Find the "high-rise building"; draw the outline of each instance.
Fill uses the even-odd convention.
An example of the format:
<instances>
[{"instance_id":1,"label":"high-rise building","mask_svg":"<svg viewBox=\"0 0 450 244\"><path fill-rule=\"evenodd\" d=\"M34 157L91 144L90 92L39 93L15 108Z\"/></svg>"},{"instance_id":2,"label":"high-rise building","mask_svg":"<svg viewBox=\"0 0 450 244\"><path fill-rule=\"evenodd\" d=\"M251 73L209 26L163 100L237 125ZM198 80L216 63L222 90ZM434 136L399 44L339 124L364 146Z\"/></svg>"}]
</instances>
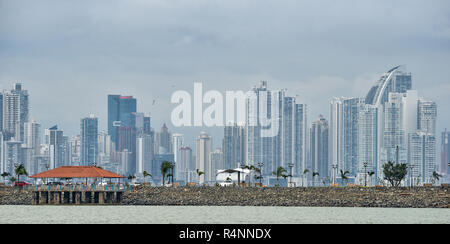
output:
<instances>
[{"instance_id":1,"label":"high-rise building","mask_svg":"<svg viewBox=\"0 0 450 244\"><path fill-rule=\"evenodd\" d=\"M447 129L445 129L441 136L441 156L440 173L444 175L450 176L450 132L447 131Z\"/></svg>"},{"instance_id":2,"label":"high-rise building","mask_svg":"<svg viewBox=\"0 0 450 244\"><path fill-rule=\"evenodd\" d=\"M403 120L404 116L403 101L404 94L400 93L392 92L388 94L388 100L385 104L384 109L384 115L383 138L380 157L380 162L381 166L389 162L402 163L406 163L407 159L407 145L405 129Z\"/></svg>"},{"instance_id":3,"label":"high-rise building","mask_svg":"<svg viewBox=\"0 0 450 244\"><path fill-rule=\"evenodd\" d=\"M176 180L180 182L194 182L196 178L196 168L194 160L193 162L192 149L189 147L185 146L180 148L179 152L180 158L178 162L176 164Z\"/></svg>"},{"instance_id":4,"label":"high-rise building","mask_svg":"<svg viewBox=\"0 0 450 244\"><path fill-rule=\"evenodd\" d=\"M155 154L152 164L152 178L154 182L162 182L161 166L164 161L171 162L175 161L174 160L174 155L172 154ZM165 180L167 181L168 179L166 176Z\"/></svg>"},{"instance_id":5,"label":"high-rise building","mask_svg":"<svg viewBox=\"0 0 450 244\"><path fill-rule=\"evenodd\" d=\"M382 174L382 170L378 163L379 159L380 137L381 139L380 128L383 126L380 124L382 120L378 119L382 115L380 106L369 104L361 104L359 109L358 116L358 173L356 179L360 184L364 178L367 172L375 172L374 176L371 177L375 179L374 184Z\"/></svg>"},{"instance_id":6,"label":"high-rise building","mask_svg":"<svg viewBox=\"0 0 450 244\"><path fill-rule=\"evenodd\" d=\"M293 175L298 177L306 167L308 133L306 104L299 104L295 97L286 96L286 90L279 90L271 91L267 89L267 82L262 81L259 87L255 87L250 91L246 101L246 113L245 134L246 140L245 147L246 161L242 163L258 166L259 163L263 163L263 174L271 177L273 172L280 166L286 168L291 164L294 164ZM227 150L224 145L225 163L227 165Z\"/></svg>"},{"instance_id":7,"label":"high-rise building","mask_svg":"<svg viewBox=\"0 0 450 244\"><path fill-rule=\"evenodd\" d=\"M80 132L81 140L81 165L83 166L96 165L98 162L98 118L92 114L88 117L81 119L81 134Z\"/></svg>"},{"instance_id":8,"label":"high-rise building","mask_svg":"<svg viewBox=\"0 0 450 244\"><path fill-rule=\"evenodd\" d=\"M413 184L428 183L432 181L433 172L438 170L436 160L436 139L434 134L428 134L421 131L417 131L416 133L410 133L408 139L409 151L408 155L409 171L409 176L407 180L413 180ZM412 171L410 168L412 165Z\"/></svg>"},{"instance_id":9,"label":"high-rise building","mask_svg":"<svg viewBox=\"0 0 450 244\"><path fill-rule=\"evenodd\" d=\"M116 147L116 150L119 150L119 135L120 127L135 127L135 114L132 114L137 112L137 104L136 99L131 96L112 95L108 95L108 134L111 135L111 139L114 143Z\"/></svg>"},{"instance_id":10,"label":"high-rise building","mask_svg":"<svg viewBox=\"0 0 450 244\"><path fill-rule=\"evenodd\" d=\"M144 134L148 134L152 133L151 122L151 117L144 117L143 120L143 130Z\"/></svg>"},{"instance_id":11,"label":"high-rise building","mask_svg":"<svg viewBox=\"0 0 450 244\"><path fill-rule=\"evenodd\" d=\"M2 132L4 131L3 124L3 94L4 93L0 92L0 132L4 133Z\"/></svg>"},{"instance_id":12,"label":"high-rise building","mask_svg":"<svg viewBox=\"0 0 450 244\"><path fill-rule=\"evenodd\" d=\"M136 155L136 160L137 166L136 173L141 174L145 171L149 173L153 172L152 171L152 163L154 156L154 141L153 134L142 134L137 138Z\"/></svg>"},{"instance_id":13,"label":"high-rise building","mask_svg":"<svg viewBox=\"0 0 450 244\"><path fill-rule=\"evenodd\" d=\"M367 104L378 105L384 105L388 100L389 93L394 92L400 93L404 93L412 88L412 83L411 74L404 71L404 66L397 66L384 73L381 77L377 83L371 88L366 96L365 101Z\"/></svg>"},{"instance_id":14,"label":"high-rise building","mask_svg":"<svg viewBox=\"0 0 450 244\"><path fill-rule=\"evenodd\" d=\"M127 163L129 165L122 165L122 169L126 169L125 174L130 175L134 175L136 172L136 141L137 143L136 136L136 130L134 126L120 126L119 128L118 139L118 144L117 151L120 152L126 151L127 159L128 160L122 160L123 163Z\"/></svg>"},{"instance_id":15,"label":"high-rise building","mask_svg":"<svg viewBox=\"0 0 450 244\"><path fill-rule=\"evenodd\" d=\"M293 172L293 176L300 176L307 167L308 155L308 141L309 135L308 130L309 128L307 118L307 104L295 104L294 127L294 139L293 137L294 145L294 152L295 156Z\"/></svg>"},{"instance_id":16,"label":"high-rise building","mask_svg":"<svg viewBox=\"0 0 450 244\"><path fill-rule=\"evenodd\" d=\"M329 147L329 161L337 164L339 169L343 169L343 171L349 171L351 176L356 176L358 169L358 127L359 109L362 103L364 105L364 99L360 98L346 98L342 97L340 98L335 98L331 101L330 106Z\"/></svg>"},{"instance_id":17,"label":"high-rise building","mask_svg":"<svg viewBox=\"0 0 450 244\"><path fill-rule=\"evenodd\" d=\"M155 151L160 154L162 154L173 153L172 142L172 137L165 123L162 125L160 132L157 132L155 136Z\"/></svg>"},{"instance_id":18,"label":"high-rise building","mask_svg":"<svg viewBox=\"0 0 450 244\"><path fill-rule=\"evenodd\" d=\"M223 153L221 149L219 148L210 153L211 170L212 174L211 179L212 177L212 181L214 181L218 172L218 170L223 169L224 169Z\"/></svg>"},{"instance_id":19,"label":"high-rise building","mask_svg":"<svg viewBox=\"0 0 450 244\"><path fill-rule=\"evenodd\" d=\"M111 161L111 155L115 149L115 145L113 144L111 140L111 136L106 133L105 131L102 131L98 133L98 165L104 168L106 168L110 165Z\"/></svg>"},{"instance_id":20,"label":"high-rise building","mask_svg":"<svg viewBox=\"0 0 450 244\"><path fill-rule=\"evenodd\" d=\"M63 136L62 151L62 156L63 158L62 165L72 165L71 162L71 155L72 157L71 148L71 142L68 136Z\"/></svg>"},{"instance_id":21,"label":"high-rise building","mask_svg":"<svg viewBox=\"0 0 450 244\"><path fill-rule=\"evenodd\" d=\"M255 165L262 163L264 164L263 171L263 175L271 175L273 171L276 171L276 168L285 164L285 162L281 162L281 129L282 103L284 95L284 90L273 91L267 90L267 81L261 81L259 87L255 87L250 91L251 95L246 100L246 142L246 162L241 162L246 164Z\"/></svg>"},{"instance_id":22,"label":"high-rise building","mask_svg":"<svg viewBox=\"0 0 450 244\"><path fill-rule=\"evenodd\" d=\"M113 158L112 156L113 161L118 163L118 170L124 174L133 175L136 173L136 137L137 133L136 126L136 120L140 120L142 114L137 114L137 100L132 96L108 95L108 133L111 137L111 141L115 145L115 149L118 153L114 153Z\"/></svg>"},{"instance_id":23,"label":"high-rise building","mask_svg":"<svg viewBox=\"0 0 450 244\"><path fill-rule=\"evenodd\" d=\"M57 125L45 130L45 134L48 139L48 150L50 161L50 169L56 168L62 166L64 166L64 144L63 131L58 129Z\"/></svg>"},{"instance_id":24,"label":"high-rise building","mask_svg":"<svg viewBox=\"0 0 450 244\"><path fill-rule=\"evenodd\" d=\"M210 154L212 150L212 137L207 134L207 133L202 131L200 135L197 139L196 167L196 169L205 173L199 177L198 182L201 184L215 180L215 174L214 174L210 159Z\"/></svg>"},{"instance_id":25,"label":"high-rise building","mask_svg":"<svg viewBox=\"0 0 450 244\"><path fill-rule=\"evenodd\" d=\"M418 119L417 123L418 127L417 129L422 132L427 134L431 134L434 135L436 130L437 107L437 106L435 102L426 100L422 98L420 98L418 102L418 109L417 113L418 113L417 117Z\"/></svg>"},{"instance_id":26,"label":"high-rise building","mask_svg":"<svg viewBox=\"0 0 450 244\"><path fill-rule=\"evenodd\" d=\"M34 159L34 148L29 147L28 148L26 144L22 144L21 146L20 153L20 157L19 155L20 160L20 164L24 165L25 168L28 174L31 175L38 173L36 170L37 170Z\"/></svg>"},{"instance_id":27,"label":"high-rise building","mask_svg":"<svg viewBox=\"0 0 450 244\"><path fill-rule=\"evenodd\" d=\"M81 159L81 136L79 135L75 135L77 136L72 137L70 142L71 146L71 165L78 166L80 165Z\"/></svg>"},{"instance_id":28,"label":"high-rise building","mask_svg":"<svg viewBox=\"0 0 450 244\"><path fill-rule=\"evenodd\" d=\"M6 140L10 140L8 139L15 136L16 140L23 141L24 129L24 123L28 121L29 113L29 98L27 90L22 90L22 87L20 83L15 83L13 89L9 91L4 89L3 96L3 102L2 100L3 110L2 118L3 120L3 132Z\"/></svg>"},{"instance_id":29,"label":"high-rise building","mask_svg":"<svg viewBox=\"0 0 450 244\"><path fill-rule=\"evenodd\" d=\"M33 150L33 155L38 155L40 154L41 136L41 125L35 121L33 120L34 121L24 123L24 139L23 143L25 144L27 148L32 148Z\"/></svg>"},{"instance_id":30,"label":"high-rise building","mask_svg":"<svg viewBox=\"0 0 450 244\"><path fill-rule=\"evenodd\" d=\"M23 164L22 160L21 159L21 142L16 140L11 140L7 141L4 141L3 154L3 172L6 172L13 176L15 175L15 169L18 165Z\"/></svg>"},{"instance_id":31,"label":"high-rise building","mask_svg":"<svg viewBox=\"0 0 450 244\"><path fill-rule=\"evenodd\" d=\"M329 124L327 120L321 115L320 115L318 119L312 123L310 131L310 158L311 165L310 172L316 172L320 174L313 180L318 180L319 183L328 176L330 176L331 166L328 159L329 135ZM303 182L305 187L307 182ZM316 185L316 182L312 183Z\"/></svg>"},{"instance_id":32,"label":"high-rise building","mask_svg":"<svg viewBox=\"0 0 450 244\"><path fill-rule=\"evenodd\" d=\"M180 161L181 153L180 155L180 150L184 145L184 138L182 134L175 133L171 135L173 136L172 137L171 141L172 143L171 147L173 150L174 157L175 167L174 177L177 178L177 172L180 172L181 170L180 165L179 167L178 162Z\"/></svg>"},{"instance_id":33,"label":"high-rise building","mask_svg":"<svg viewBox=\"0 0 450 244\"><path fill-rule=\"evenodd\" d=\"M231 124L233 125L228 125L224 126L224 137L222 142L223 154L223 161L225 169L232 169L237 168L239 163L244 163L246 158L245 157L245 127L235 124Z\"/></svg>"}]
</instances>

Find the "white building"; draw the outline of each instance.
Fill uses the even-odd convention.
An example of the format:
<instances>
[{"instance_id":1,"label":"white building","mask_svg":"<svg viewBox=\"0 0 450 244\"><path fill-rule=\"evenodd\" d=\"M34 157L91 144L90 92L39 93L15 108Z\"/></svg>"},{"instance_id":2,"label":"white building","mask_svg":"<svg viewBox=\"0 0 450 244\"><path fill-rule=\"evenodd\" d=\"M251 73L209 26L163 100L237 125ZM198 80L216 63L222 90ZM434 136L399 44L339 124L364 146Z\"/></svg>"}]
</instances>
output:
<instances>
[{"instance_id":1,"label":"white building","mask_svg":"<svg viewBox=\"0 0 450 244\"><path fill-rule=\"evenodd\" d=\"M212 171L211 161L210 158L210 154L212 150L212 137L210 136L205 132L201 132L200 136L197 138L197 142L196 165L196 170L199 169L197 170L201 171L205 173L199 177L198 181L200 185L206 182L210 182L214 180L215 178L215 172Z\"/></svg>"},{"instance_id":2,"label":"white building","mask_svg":"<svg viewBox=\"0 0 450 244\"><path fill-rule=\"evenodd\" d=\"M241 182L246 181L244 182L248 183L250 179L250 169L245 169L237 168L232 170L235 172L229 172L225 169L219 170L217 170L215 181L222 186L228 186L233 185L233 183L237 185L238 181L238 178Z\"/></svg>"}]
</instances>

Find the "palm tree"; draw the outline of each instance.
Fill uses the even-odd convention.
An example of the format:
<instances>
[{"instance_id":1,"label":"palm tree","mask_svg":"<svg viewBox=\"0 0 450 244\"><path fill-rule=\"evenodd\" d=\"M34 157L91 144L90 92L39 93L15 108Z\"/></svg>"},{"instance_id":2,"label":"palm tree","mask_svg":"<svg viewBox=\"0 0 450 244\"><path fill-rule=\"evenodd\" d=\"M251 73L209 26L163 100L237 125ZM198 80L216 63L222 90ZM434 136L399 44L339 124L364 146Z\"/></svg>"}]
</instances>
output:
<instances>
[{"instance_id":1,"label":"palm tree","mask_svg":"<svg viewBox=\"0 0 450 244\"><path fill-rule=\"evenodd\" d=\"M341 168L340 170L340 175L343 182L345 181L347 184L348 179L347 174L351 173L349 171L345 171L345 173ZM346 185L345 183L344 186Z\"/></svg>"},{"instance_id":2,"label":"palm tree","mask_svg":"<svg viewBox=\"0 0 450 244\"><path fill-rule=\"evenodd\" d=\"M315 176L319 176L319 172L314 172L312 173L313 181L313 186L315 186L315 182L314 184L315 180L314 182Z\"/></svg>"},{"instance_id":3,"label":"palm tree","mask_svg":"<svg viewBox=\"0 0 450 244\"><path fill-rule=\"evenodd\" d=\"M3 176L3 180L5 183L5 178L8 176L10 176L10 173L6 172L3 172L1 175L2 178Z\"/></svg>"},{"instance_id":4,"label":"palm tree","mask_svg":"<svg viewBox=\"0 0 450 244\"><path fill-rule=\"evenodd\" d=\"M204 172L199 170L200 169L196 169L196 171L198 178L199 184L200 182L200 176L204 174Z\"/></svg>"},{"instance_id":5,"label":"palm tree","mask_svg":"<svg viewBox=\"0 0 450 244\"><path fill-rule=\"evenodd\" d=\"M305 176L309 171L309 169L305 169L303 172L302 177L303 178L302 183L302 188L304 186Z\"/></svg>"},{"instance_id":6,"label":"palm tree","mask_svg":"<svg viewBox=\"0 0 450 244\"><path fill-rule=\"evenodd\" d=\"M276 176L276 179L277 183L276 185L278 188L279 184L279 177L281 177L285 178L285 176L287 177L285 173L287 172L287 170L281 166L277 168L277 171L272 173L272 174Z\"/></svg>"},{"instance_id":7,"label":"palm tree","mask_svg":"<svg viewBox=\"0 0 450 244\"><path fill-rule=\"evenodd\" d=\"M145 178L148 176L152 177L152 175L146 171L143 172L144 180L144 185L145 183Z\"/></svg>"},{"instance_id":8,"label":"palm tree","mask_svg":"<svg viewBox=\"0 0 450 244\"><path fill-rule=\"evenodd\" d=\"M431 179L433 186L437 180L438 182L441 176L442 178L442 175L441 175L435 171L432 173L432 175Z\"/></svg>"},{"instance_id":9,"label":"palm tree","mask_svg":"<svg viewBox=\"0 0 450 244\"><path fill-rule=\"evenodd\" d=\"M14 183L16 180L16 178L14 177L10 177L9 180L12 184L13 186L14 184Z\"/></svg>"},{"instance_id":10,"label":"palm tree","mask_svg":"<svg viewBox=\"0 0 450 244\"><path fill-rule=\"evenodd\" d=\"M17 181L20 181L20 176L23 175L24 175L28 176L28 174L24 166L22 165L24 164L21 164L17 166L15 170L15 174L17 175Z\"/></svg>"},{"instance_id":11,"label":"palm tree","mask_svg":"<svg viewBox=\"0 0 450 244\"><path fill-rule=\"evenodd\" d=\"M172 167L172 163L168 161L163 161L160 168L162 176L162 185L165 186L165 178L169 171Z\"/></svg>"}]
</instances>

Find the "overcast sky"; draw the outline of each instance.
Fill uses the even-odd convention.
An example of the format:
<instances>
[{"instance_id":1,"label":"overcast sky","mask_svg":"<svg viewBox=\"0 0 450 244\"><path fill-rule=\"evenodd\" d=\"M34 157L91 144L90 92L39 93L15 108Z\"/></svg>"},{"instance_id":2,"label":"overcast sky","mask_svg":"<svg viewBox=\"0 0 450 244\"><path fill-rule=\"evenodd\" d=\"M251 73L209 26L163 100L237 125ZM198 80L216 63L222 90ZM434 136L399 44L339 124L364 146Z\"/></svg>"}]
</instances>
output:
<instances>
[{"instance_id":1,"label":"overcast sky","mask_svg":"<svg viewBox=\"0 0 450 244\"><path fill-rule=\"evenodd\" d=\"M204 90L247 90L262 80L267 80L270 89L286 88L289 95L299 95L300 101L310 105L309 122L321 114L329 118L329 102L333 96L364 96L382 73L401 63L413 76L413 88L419 90L419 95L438 102L438 134L450 125L450 0L437 1L409 0L340 1L226 0L134 0L44 1L0 0L0 89L11 89L13 82L22 82L30 94L31 115L46 128L57 124L70 136L79 134L80 119L92 112L99 117L101 129L106 129L107 111L107 94L134 95L138 100L138 110L151 115L153 125L158 131L164 121L172 131L186 134L187 145L194 146L194 136L199 135L200 129L174 128L170 121L170 111L176 106L170 103L170 96L176 90L182 89L193 92L193 82L204 82ZM215 138L215 145L219 147L223 132L218 128L206 128Z\"/></svg>"}]
</instances>

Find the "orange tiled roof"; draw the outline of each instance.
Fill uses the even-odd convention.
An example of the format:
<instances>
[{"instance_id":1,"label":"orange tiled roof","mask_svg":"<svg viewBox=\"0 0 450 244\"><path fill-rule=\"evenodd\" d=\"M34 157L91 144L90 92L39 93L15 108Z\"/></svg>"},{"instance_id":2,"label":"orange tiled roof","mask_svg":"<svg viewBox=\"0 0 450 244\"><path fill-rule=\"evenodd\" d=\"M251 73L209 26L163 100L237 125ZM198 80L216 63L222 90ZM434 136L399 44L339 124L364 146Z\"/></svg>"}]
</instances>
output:
<instances>
[{"instance_id":1,"label":"orange tiled roof","mask_svg":"<svg viewBox=\"0 0 450 244\"><path fill-rule=\"evenodd\" d=\"M106 170L101 169L94 166L62 166L57 168L36 174L29 178L124 178L126 177L111 172Z\"/></svg>"}]
</instances>

